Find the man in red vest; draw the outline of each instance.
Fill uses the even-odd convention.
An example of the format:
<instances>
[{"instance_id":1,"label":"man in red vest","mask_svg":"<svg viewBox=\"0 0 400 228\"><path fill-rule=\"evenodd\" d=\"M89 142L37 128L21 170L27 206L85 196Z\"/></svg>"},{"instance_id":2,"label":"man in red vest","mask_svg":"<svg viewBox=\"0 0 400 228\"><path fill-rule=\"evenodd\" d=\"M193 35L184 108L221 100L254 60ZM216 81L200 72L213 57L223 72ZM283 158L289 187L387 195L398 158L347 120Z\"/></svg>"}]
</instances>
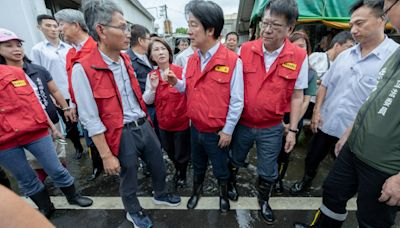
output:
<instances>
[{"instance_id":1,"label":"man in red vest","mask_svg":"<svg viewBox=\"0 0 400 228\"><path fill-rule=\"evenodd\" d=\"M93 50L91 49L97 48L97 43L89 36L87 27L84 18L83 13L80 11L72 9L64 9L59 11L54 15L59 25L60 34L62 35L65 41L72 45L72 48L70 48L66 56L66 67L68 78L69 92L71 96L71 99L74 104L76 103L74 93L71 86L71 79L72 69L73 63L83 58L89 54ZM101 158L97 149L92 140L88 136L87 130L84 128L84 134L87 144L90 149L90 154L92 161L92 173L87 180L93 180L98 177L103 170L103 166Z\"/></svg>"},{"instance_id":2,"label":"man in red vest","mask_svg":"<svg viewBox=\"0 0 400 228\"><path fill-rule=\"evenodd\" d=\"M260 23L260 39L242 44L240 55L243 62L245 99L243 112L239 123L234 132L232 143L232 193L238 194L235 187L237 169L243 166L249 150L253 147L254 141L257 146L257 167L258 179L257 183L261 216L267 223L273 223L275 219L268 202L272 187L278 177L277 160L281 146L284 129L282 124L284 112L290 112L290 123L289 132L286 138L285 150L288 154L295 146L295 136L298 131L297 126L303 98L303 89L308 87L308 63L305 50L297 47L286 38L293 31L298 15L298 8L295 0L270 0L265 8L263 17Z\"/></svg>"},{"instance_id":3,"label":"man in red vest","mask_svg":"<svg viewBox=\"0 0 400 228\"><path fill-rule=\"evenodd\" d=\"M188 209L195 208L200 197L209 158L213 167L214 176L218 179L220 196L220 211L225 214L230 208L228 192L228 182L230 175L228 167L228 153L233 131L240 117L243 107L243 85L242 64L237 54L226 48L219 40L224 23L223 12L220 6L210 1L191 1L186 6L185 10L188 14L188 20L189 28L188 32L192 45L199 49L189 59L182 80L178 80L174 74L168 74L169 82L181 92L186 91L188 108L187 112L192 124L191 131L191 142L192 162L194 171L193 193L187 204Z\"/></svg>"},{"instance_id":4,"label":"man in red vest","mask_svg":"<svg viewBox=\"0 0 400 228\"><path fill-rule=\"evenodd\" d=\"M135 227L151 227L152 223L141 207L136 194L138 187L137 173L138 157L142 158L150 168L154 193L153 202L157 204L163 204L176 207L180 202L180 197L166 193L166 170L161 151L161 146L149 120L145 104L142 98L142 94L128 55L120 52L129 48L130 40L130 28L123 15L122 9L113 2L104 0L105 1L86 1L82 7L86 23L90 34L98 44L98 48L93 49L89 54L74 64L72 71L72 85L78 108L80 120L87 130L94 143L98 149L104 165L104 169L107 174L120 176L120 193L126 212L126 219L133 223Z\"/></svg>"}]
</instances>

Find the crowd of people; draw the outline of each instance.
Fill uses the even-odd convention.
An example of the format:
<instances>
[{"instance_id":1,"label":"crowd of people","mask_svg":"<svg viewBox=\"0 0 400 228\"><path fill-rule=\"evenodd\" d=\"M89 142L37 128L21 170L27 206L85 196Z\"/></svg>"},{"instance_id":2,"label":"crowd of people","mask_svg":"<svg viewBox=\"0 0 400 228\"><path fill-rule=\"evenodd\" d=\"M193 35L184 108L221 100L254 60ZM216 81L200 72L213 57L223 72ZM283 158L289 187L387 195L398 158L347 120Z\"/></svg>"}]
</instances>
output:
<instances>
[{"instance_id":1,"label":"crowd of people","mask_svg":"<svg viewBox=\"0 0 400 228\"><path fill-rule=\"evenodd\" d=\"M259 24L259 38L239 45L239 35L235 32L226 33L225 44L221 43L224 16L222 8L212 1L190 1L185 7L190 41L183 38L176 43L180 53L175 53L168 43L141 25L128 23L121 8L111 0L88 0L82 2L81 10L62 9L53 16L40 14L37 18L38 27L46 39L33 47L29 57L24 54L23 40L11 31L0 27L0 167L5 168L15 178L22 193L31 199L48 219L55 209L43 184L47 174L65 195L69 203L85 207L92 205L93 200L78 193L65 161L65 142L60 121L64 123L66 135L75 147L75 159L81 159L84 148L81 143L78 122L81 124L93 166L89 181L97 178L102 173L120 176L120 194L126 213L126 219L136 227L152 227L152 221L141 206L136 194L138 190L138 168L142 167L152 180L153 203L175 207L181 203L181 198L174 192L168 192L166 181L167 171L163 155L164 150L175 169L173 181L175 189L188 187L187 175L190 162L193 169L192 193L187 203L187 209L194 209L201 199L204 181L210 163L218 185L220 213L225 214L230 210L230 201L237 201L240 196L237 186L238 170L245 166L249 151L256 144L257 174L256 186L261 217L268 225L275 222L274 212L269 203L271 192L282 193L284 189L282 181L289 165L289 155L294 149L305 118L311 118L311 129L314 134L308 147L303 178L289 188L291 195L298 195L307 189L316 175L319 165L329 152L333 150L337 158L324 182L322 203L311 225L296 222L295 227L340 227L347 217L346 202L357 193L357 218L360 227L392 227L400 203L400 127L400 115L396 115L396 106L400 106L400 100L396 98L400 85L400 46L384 33L388 19L397 30L400 26L400 0L357 0L350 10L350 31L342 31L333 38L326 52L313 52L307 32L295 29L299 14L296 0L269 0ZM11 187L4 171L0 169L0 180L3 185ZM34 167L28 157L29 152L40 166Z\"/></svg>"}]
</instances>

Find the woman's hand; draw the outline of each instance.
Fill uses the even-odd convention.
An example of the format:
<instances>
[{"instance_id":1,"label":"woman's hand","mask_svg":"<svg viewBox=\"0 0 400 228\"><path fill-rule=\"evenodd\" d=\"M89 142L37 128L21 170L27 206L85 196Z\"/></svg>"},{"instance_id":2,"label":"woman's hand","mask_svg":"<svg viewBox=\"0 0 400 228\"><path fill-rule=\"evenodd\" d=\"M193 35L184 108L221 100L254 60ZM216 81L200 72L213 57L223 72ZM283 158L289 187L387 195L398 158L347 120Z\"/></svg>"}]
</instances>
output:
<instances>
[{"instance_id":1,"label":"woman's hand","mask_svg":"<svg viewBox=\"0 0 400 228\"><path fill-rule=\"evenodd\" d=\"M159 82L159 78L156 73L152 73L149 77L150 77L150 84L152 89L155 90L158 86Z\"/></svg>"},{"instance_id":2,"label":"woman's hand","mask_svg":"<svg viewBox=\"0 0 400 228\"><path fill-rule=\"evenodd\" d=\"M54 127L52 129L51 127L52 136L53 140L60 139L66 140L65 139L61 132L59 131Z\"/></svg>"},{"instance_id":3,"label":"woman's hand","mask_svg":"<svg viewBox=\"0 0 400 228\"><path fill-rule=\"evenodd\" d=\"M175 86L178 81L177 77L176 76L173 71L170 70L167 76L168 76L168 82L171 86Z\"/></svg>"}]
</instances>

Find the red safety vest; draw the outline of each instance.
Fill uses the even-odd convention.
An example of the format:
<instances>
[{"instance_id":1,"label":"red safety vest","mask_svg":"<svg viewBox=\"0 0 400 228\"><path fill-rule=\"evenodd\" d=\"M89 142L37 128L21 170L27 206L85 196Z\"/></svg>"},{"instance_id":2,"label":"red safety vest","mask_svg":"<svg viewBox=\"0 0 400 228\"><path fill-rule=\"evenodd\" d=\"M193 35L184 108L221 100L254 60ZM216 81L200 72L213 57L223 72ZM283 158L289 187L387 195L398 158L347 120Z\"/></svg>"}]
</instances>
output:
<instances>
[{"instance_id":1,"label":"red safety vest","mask_svg":"<svg viewBox=\"0 0 400 228\"><path fill-rule=\"evenodd\" d=\"M70 48L66 56L66 67L68 78L68 85L69 85L68 89L71 97L71 101L75 104L76 104L73 90L72 85L72 76L71 78L72 72L73 64L80 59L84 58L87 55L93 50L91 49L97 48L97 44L91 36L90 35L88 39L78 53L75 48Z\"/></svg>"},{"instance_id":2,"label":"red safety vest","mask_svg":"<svg viewBox=\"0 0 400 228\"><path fill-rule=\"evenodd\" d=\"M221 130L225 124L230 102L230 83L234 69L235 69L238 56L237 54L227 49L224 45L220 44L219 48L205 67L201 72L200 58L197 52L196 52L189 58L185 75L186 81L186 86L188 115L196 129L202 132L215 132Z\"/></svg>"},{"instance_id":3,"label":"red safety vest","mask_svg":"<svg viewBox=\"0 0 400 228\"><path fill-rule=\"evenodd\" d=\"M275 61L267 73L265 68L263 48L262 49L263 41L260 39L244 43L241 48L241 58L243 62L244 80L244 108L239 123L251 128L266 128L274 126L282 122L284 113L290 111L290 105L292 93L302 65L306 56L305 50L294 45L286 38L284 47Z\"/></svg>"},{"instance_id":4,"label":"red safety vest","mask_svg":"<svg viewBox=\"0 0 400 228\"><path fill-rule=\"evenodd\" d=\"M49 128L46 114L32 88L26 78L25 74L21 68L3 65L0 65L0 150L4 150L14 148L21 145L24 145L44 137L49 134L48 129Z\"/></svg>"},{"instance_id":5,"label":"red safety vest","mask_svg":"<svg viewBox=\"0 0 400 228\"><path fill-rule=\"evenodd\" d=\"M156 73L159 78L159 84L157 88L154 101L157 119L159 126L159 128L168 131L183 131L189 127L189 118L187 115L187 102L186 95L181 93L175 88L170 86L167 81L163 81L161 77L160 70L158 69L149 73L149 74ZM169 69L174 72L178 79L182 79L182 67L170 64Z\"/></svg>"},{"instance_id":6,"label":"red safety vest","mask_svg":"<svg viewBox=\"0 0 400 228\"><path fill-rule=\"evenodd\" d=\"M121 97L112 72L104 61L98 49L96 48L84 58L79 60L78 61L82 66L88 78L99 113L100 119L107 129L104 134L108 145L113 154L117 156L119 153L120 140L123 126L123 113ZM146 105L143 100L140 88L137 80L134 75L134 71L128 55L121 53L124 62L127 69L133 91L139 103L142 110L147 113Z\"/></svg>"}]
</instances>

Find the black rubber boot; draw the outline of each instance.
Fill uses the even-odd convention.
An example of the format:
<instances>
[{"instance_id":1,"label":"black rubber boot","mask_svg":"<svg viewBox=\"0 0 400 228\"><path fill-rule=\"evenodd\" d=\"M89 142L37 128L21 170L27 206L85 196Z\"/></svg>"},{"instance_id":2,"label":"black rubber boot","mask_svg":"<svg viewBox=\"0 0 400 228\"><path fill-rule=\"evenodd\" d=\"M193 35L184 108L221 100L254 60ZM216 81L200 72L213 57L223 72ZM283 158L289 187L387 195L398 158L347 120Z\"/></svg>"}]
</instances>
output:
<instances>
[{"instance_id":1,"label":"black rubber boot","mask_svg":"<svg viewBox=\"0 0 400 228\"><path fill-rule=\"evenodd\" d=\"M230 209L230 205L228 195L228 181L226 180L220 180L218 181L219 185L219 195L220 199L219 200L220 212L223 214L227 213Z\"/></svg>"},{"instance_id":2,"label":"black rubber boot","mask_svg":"<svg viewBox=\"0 0 400 228\"><path fill-rule=\"evenodd\" d=\"M64 118L64 123L66 123L66 128L67 136L72 142L74 146L75 150L75 159L78 160L82 158L83 152L84 150L80 140L80 133L77 127L77 123L69 122L65 122L65 120Z\"/></svg>"},{"instance_id":3,"label":"black rubber boot","mask_svg":"<svg viewBox=\"0 0 400 228\"><path fill-rule=\"evenodd\" d=\"M192 194L189 200L188 199L187 208L189 209L193 209L196 207L199 200L201 196L203 187L204 176L194 176L193 181L193 187Z\"/></svg>"},{"instance_id":4,"label":"black rubber boot","mask_svg":"<svg viewBox=\"0 0 400 228\"><path fill-rule=\"evenodd\" d=\"M293 226L295 228L339 228L342 226L343 222L344 221L339 221L331 218L322 213L319 209L316 213L312 222L310 225L308 225L301 223L294 223Z\"/></svg>"},{"instance_id":5,"label":"black rubber boot","mask_svg":"<svg viewBox=\"0 0 400 228\"><path fill-rule=\"evenodd\" d=\"M274 192L278 195L279 195L283 194L284 190L283 182L281 178L280 180L279 176L278 179L274 186Z\"/></svg>"},{"instance_id":6,"label":"black rubber boot","mask_svg":"<svg viewBox=\"0 0 400 228\"><path fill-rule=\"evenodd\" d=\"M50 199L49 195L46 189L45 188L39 192L36 193L36 194L29 196L36 205L37 205L39 210L45 217L50 218L53 213L54 213L55 209L53 204Z\"/></svg>"},{"instance_id":7,"label":"black rubber boot","mask_svg":"<svg viewBox=\"0 0 400 228\"><path fill-rule=\"evenodd\" d=\"M276 183L275 182L274 191L277 195L283 194L284 190L283 181L285 175L288 167L288 163L286 162L278 162L278 179Z\"/></svg>"},{"instance_id":8,"label":"black rubber boot","mask_svg":"<svg viewBox=\"0 0 400 228\"><path fill-rule=\"evenodd\" d=\"M267 181L262 179L260 176L258 179L258 193L259 191L258 199L260 207L260 212L261 216L266 223L268 224L272 224L276 221L275 220L274 214L268 202L273 187L273 183Z\"/></svg>"},{"instance_id":9,"label":"black rubber boot","mask_svg":"<svg viewBox=\"0 0 400 228\"><path fill-rule=\"evenodd\" d=\"M0 184L10 189L11 189L11 185L9 180L4 170L0 167Z\"/></svg>"},{"instance_id":10,"label":"black rubber boot","mask_svg":"<svg viewBox=\"0 0 400 228\"><path fill-rule=\"evenodd\" d=\"M66 187L60 187L61 191L63 192L67 199L69 203L69 204L76 205L83 207L87 207L92 205L93 201L90 198L82 196L78 193L76 191L74 184L70 185L72 186Z\"/></svg>"},{"instance_id":11,"label":"black rubber boot","mask_svg":"<svg viewBox=\"0 0 400 228\"><path fill-rule=\"evenodd\" d=\"M104 170L103 165L103 163L98 150L97 150L96 146L90 146L90 151L92 162L92 169L93 167L92 174L88 177L88 181L92 181L98 177L103 171Z\"/></svg>"},{"instance_id":12,"label":"black rubber boot","mask_svg":"<svg viewBox=\"0 0 400 228\"><path fill-rule=\"evenodd\" d=\"M233 201L237 201L239 196L236 183L237 183L237 175L239 170L240 169L229 163L230 179L229 178L228 189L228 195L229 199Z\"/></svg>"},{"instance_id":13,"label":"black rubber boot","mask_svg":"<svg viewBox=\"0 0 400 228\"><path fill-rule=\"evenodd\" d=\"M175 188L182 188L186 186L186 178L187 168L188 164L187 163L183 164L180 164L176 163L175 166L176 172L174 178Z\"/></svg>"},{"instance_id":14,"label":"black rubber boot","mask_svg":"<svg viewBox=\"0 0 400 228\"><path fill-rule=\"evenodd\" d=\"M297 182L291 186L290 190L290 194L295 195L297 195L304 192L311 184L313 179L313 177L306 175L302 178L302 180L298 182Z\"/></svg>"}]
</instances>

